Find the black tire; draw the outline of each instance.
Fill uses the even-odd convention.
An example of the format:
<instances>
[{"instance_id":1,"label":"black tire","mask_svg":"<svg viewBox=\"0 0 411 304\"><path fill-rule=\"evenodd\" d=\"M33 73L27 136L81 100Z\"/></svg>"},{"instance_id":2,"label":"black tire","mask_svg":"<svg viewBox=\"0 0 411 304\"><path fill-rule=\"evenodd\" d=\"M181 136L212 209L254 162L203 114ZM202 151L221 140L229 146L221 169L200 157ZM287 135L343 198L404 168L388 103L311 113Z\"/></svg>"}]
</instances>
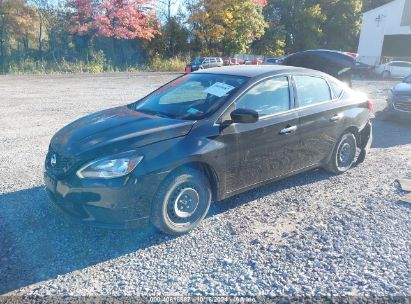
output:
<instances>
[{"instance_id":1,"label":"black tire","mask_svg":"<svg viewBox=\"0 0 411 304\"><path fill-rule=\"evenodd\" d=\"M381 75L382 79L387 80L391 78L391 73L388 71L383 71Z\"/></svg>"},{"instance_id":2,"label":"black tire","mask_svg":"<svg viewBox=\"0 0 411 304\"><path fill-rule=\"evenodd\" d=\"M159 189L153 203L151 215L151 221L158 229L167 234L176 235L184 234L198 226L202 219L207 215L211 202L212 194L209 180L205 175L196 169L188 168L184 168L168 176Z\"/></svg>"},{"instance_id":3,"label":"black tire","mask_svg":"<svg viewBox=\"0 0 411 304\"><path fill-rule=\"evenodd\" d=\"M345 132L340 138L335 146L331 158L328 163L323 167L330 172L336 174L341 174L345 172L351 168L355 162L357 151L357 144L356 137L350 132Z\"/></svg>"}]
</instances>

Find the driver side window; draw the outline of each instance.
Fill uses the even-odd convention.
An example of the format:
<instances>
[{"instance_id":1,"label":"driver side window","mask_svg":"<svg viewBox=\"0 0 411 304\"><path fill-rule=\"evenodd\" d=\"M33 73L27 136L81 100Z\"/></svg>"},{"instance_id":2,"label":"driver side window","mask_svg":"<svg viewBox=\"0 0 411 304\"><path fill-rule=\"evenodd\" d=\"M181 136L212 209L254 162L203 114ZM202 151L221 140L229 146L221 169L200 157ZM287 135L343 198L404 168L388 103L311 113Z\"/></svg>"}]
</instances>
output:
<instances>
[{"instance_id":1,"label":"driver side window","mask_svg":"<svg viewBox=\"0 0 411 304\"><path fill-rule=\"evenodd\" d=\"M286 111L290 109L290 100L289 83L287 77L278 77L262 81L253 87L247 92L237 101L236 108L248 109L257 111L260 117L266 116Z\"/></svg>"}]
</instances>

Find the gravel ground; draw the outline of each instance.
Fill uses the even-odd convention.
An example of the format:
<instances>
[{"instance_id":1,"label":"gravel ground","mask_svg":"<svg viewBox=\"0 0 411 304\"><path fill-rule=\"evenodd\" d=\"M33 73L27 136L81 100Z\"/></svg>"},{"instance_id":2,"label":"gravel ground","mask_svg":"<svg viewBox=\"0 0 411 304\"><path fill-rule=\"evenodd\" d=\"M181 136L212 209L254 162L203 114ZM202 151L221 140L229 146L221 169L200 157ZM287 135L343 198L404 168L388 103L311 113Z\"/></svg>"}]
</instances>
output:
<instances>
[{"instance_id":1,"label":"gravel ground","mask_svg":"<svg viewBox=\"0 0 411 304\"><path fill-rule=\"evenodd\" d=\"M50 206L43 187L42 176L43 162L51 135L74 119L97 110L128 103L176 76L172 74L137 74L74 75L66 76L0 76L0 294L21 295L95 296L100 295L120 296L125 295L277 295L300 296L304 295L411 296L411 206L400 202L401 191L395 179L411 173L411 125L374 121L375 140L370 155L365 163L340 176L333 176L321 170L311 171L246 193L213 205L209 215L198 228L187 235L175 238L160 234L152 228L142 232L102 230L69 222ZM354 87L368 93L374 100L377 109L383 108L386 91L395 82L355 81Z\"/></svg>"}]
</instances>

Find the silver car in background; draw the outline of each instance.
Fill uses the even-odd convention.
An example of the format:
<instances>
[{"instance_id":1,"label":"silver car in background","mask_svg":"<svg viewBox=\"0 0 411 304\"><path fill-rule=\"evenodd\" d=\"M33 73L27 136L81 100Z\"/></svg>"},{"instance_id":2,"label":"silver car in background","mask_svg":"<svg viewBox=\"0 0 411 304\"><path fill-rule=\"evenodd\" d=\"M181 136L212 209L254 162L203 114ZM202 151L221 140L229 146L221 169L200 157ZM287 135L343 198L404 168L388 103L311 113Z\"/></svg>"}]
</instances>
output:
<instances>
[{"instance_id":1,"label":"silver car in background","mask_svg":"<svg viewBox=\"0 0 411 304\"><path fill-rule=\"evenodd\" d=\"M375 68L375 72L384 79L395 78L402 78L406 77L411 74L411 62L403 61L391 61L391 62L384 64L379 65Z\"/></svg>"}]
</instances>

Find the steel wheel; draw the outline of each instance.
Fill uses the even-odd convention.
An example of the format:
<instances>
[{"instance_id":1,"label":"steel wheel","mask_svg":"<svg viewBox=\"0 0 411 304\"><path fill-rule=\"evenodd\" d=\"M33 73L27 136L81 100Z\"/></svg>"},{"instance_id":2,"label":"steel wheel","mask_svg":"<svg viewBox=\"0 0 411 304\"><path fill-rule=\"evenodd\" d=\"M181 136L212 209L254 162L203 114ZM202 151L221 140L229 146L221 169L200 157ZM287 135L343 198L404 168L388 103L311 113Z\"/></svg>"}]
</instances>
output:
<instances>
[{"instance_id":1,"label":"steel wheel","mask_svg":"<svg viewBox=\"0 0 411 304\"><path fill-rule=\"evenodd\" d=\"M161 185L154 202L152 212L151 220L156 227L167 234L178 235L183 234L195 228L207 214L211 201L211 189L210 184L206 176L198 170L189 168L184 168L170 175Z\"/></svg>"},{"instance_id":2,"label":"steel wheel","mask_svg":"<svg viewBox=\"0 0 411 304\"><path fill-rule=\"evenodd\" d=\"M334 149L330 159L328 163L324 165L324 168L329 171L336 174L340 174L345 172L351 168L355 161L356 156L357 152L357 145L356 138L353 133L347 132L342 135L338 141Z\"/></svg>"},{"instance_id":3,"label":"steel wheel","mask_svg":"<svg viewBox=\"0 0 411 304\"><path fill-rule=\"evenodd\" d=\"M194 220L195 220L196 213L200 200L200 196L198 192L195 188L195 185L191 185L187 183L180 186L175 189L174 190L168 201L167 208L167 215L170 221L178 225L183 225Z\"/></svg>"},{"instance_id":4,"label":"steel wheel","mask_svg":"<svg viewBox=\"0 0 411 304\"><path fill-rule=\"evenodd\" d=\"M348 168L351 167L351 166L354 161L355 157L356 147L352 147L352 142L346 141L344 142L343 142L339 149L337 156L337 166L342 169Z\"/></svg>"}]
</instances>

